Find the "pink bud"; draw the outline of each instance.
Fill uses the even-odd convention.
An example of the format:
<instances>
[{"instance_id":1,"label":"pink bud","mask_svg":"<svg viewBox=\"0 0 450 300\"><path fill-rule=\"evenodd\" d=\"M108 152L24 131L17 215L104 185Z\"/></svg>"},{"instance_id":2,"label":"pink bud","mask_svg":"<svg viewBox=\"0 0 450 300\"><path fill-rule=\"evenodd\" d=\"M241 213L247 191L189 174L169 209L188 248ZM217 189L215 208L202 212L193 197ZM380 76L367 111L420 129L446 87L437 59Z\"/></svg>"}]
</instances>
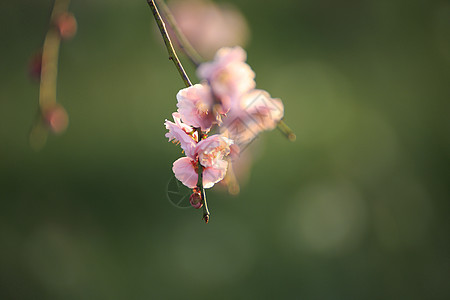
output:
<instances>
[{"instance_id":1,"label":"pink bud","mask_svg":"<svg viewBox=\"0 0 450 300\"><path fill-rule=\"evenodd\" d=\"M55 105L43 111L43 118L45 122L49 128L53 133L57 134L61 133L65 131L68 125L68 115L66 111L61 105L57 104L55 104Z\"/></svg>"},{"instance_id":2,"label":"pink bud","mask_svg":"<svg viewBox=\"0 0 450 300\"><path fill-rule=\"evenodd\" d=\"M77 30L77 22L73 14L68 12L64 12L57 17L55 21L55 24L60 35L61 39L68 40L72 38L76 34Z\"/></svg>"},{"instance_id":3,"label":"pink bud","mask_svg":"<svg viewBox=\"0 0 450 300\"><path fill-rule=\"evenodd\" d=\"M202 202L202 198L201 193L198 189L199 188L194 188L193 193L190 197L189 199L192 206L197 209L201 208L203 206Z\"/></svg>"},{"instance_id":4,"label":"pink bud","mask_svg":"<svg viewBox=\"0 0 450 300\"><path fill-rule=\"evenodd\" d=\"M34 81L39 82L40 81L42 65L42 53L43 52L39 51L32 56L30 61L28 65L28 73L31 79L36 80Z\"/></svg>"}]
</instances>

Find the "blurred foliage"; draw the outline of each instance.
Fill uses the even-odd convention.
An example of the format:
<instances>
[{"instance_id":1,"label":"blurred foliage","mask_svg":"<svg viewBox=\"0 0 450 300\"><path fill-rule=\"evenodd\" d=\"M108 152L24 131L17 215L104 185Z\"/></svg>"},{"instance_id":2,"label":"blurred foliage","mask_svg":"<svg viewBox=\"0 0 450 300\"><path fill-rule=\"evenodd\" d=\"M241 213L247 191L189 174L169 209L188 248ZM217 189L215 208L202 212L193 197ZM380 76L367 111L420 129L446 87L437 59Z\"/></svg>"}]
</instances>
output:
<instances>
[{"instance_id":1,"label":"blurred foliage","mask_svg":"<svg viewBox=\"0 0 450 300\"><path fill-rule=\"evenodd\" d=\"M287 123L297 132L297 141L291 144L278 132L266 133L258 139L251 176L238 197L231 197L217 188L208 193L212 216L208 226L201 221L201 211L176 209L165 198L173 161L180 156L179 149L166 141L163 123L176 108L175 94L183 85L165 52L146 1L90 0L72 1L71 10L78 19L78 36L61 46L58 98L70 114L69 130L61 137L51 137L42 152L31 151L26 138L37 109L38 86L28 80L26 68L33 53L42 45L53 1L16 0L0 2L0 243L0 299L156 299L183 298L420 299L446 299L450 298L449 271L449 176L450 126L449 122L450 2L438 0L359 0L244 1L230 0L247 16L252 35L248 49L249 63L257 73L257 85L285 102ZM195 70L187 68L193 78Z\"/></svg>"}]
</instances>

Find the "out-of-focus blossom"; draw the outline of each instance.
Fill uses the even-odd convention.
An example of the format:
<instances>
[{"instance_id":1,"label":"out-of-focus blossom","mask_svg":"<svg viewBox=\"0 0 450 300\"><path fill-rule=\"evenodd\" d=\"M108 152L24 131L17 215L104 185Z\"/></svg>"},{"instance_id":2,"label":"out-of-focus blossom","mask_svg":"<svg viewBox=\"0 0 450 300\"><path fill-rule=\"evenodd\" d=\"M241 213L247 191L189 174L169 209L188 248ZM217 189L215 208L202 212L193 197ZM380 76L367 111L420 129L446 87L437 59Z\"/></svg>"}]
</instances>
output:
<instances>
[{"instance_id":1,"label":"out-of-focus blossom","mask_svg":"<svg viewBox=\"0 0 450 300\"><path fill-rule=\"evenodd\" d=\"M249 36L249 31L247 23L242 14L235 8L229 5L217 4L210 1L203 0L178 0L172 1L168 4L171 11L181 30L192 45L201 55L210 59L219 48L224 47L238 45L244 46Z\"/></svg>"},{"instance_id":2,"label":"out-of-focus blossom","mask_svg":"<svg viewBox=\"0 0 450 300\"><path fill-rule=\"evenodd\" d=\"M199 66L197 70L197 75L202 79L207 81L210 85L214 95L220 102L222 106L221 113L227 113L234 103L238 101L242 95L255 88L256 84L254 78L255 78L255 74L248 64L245 62L247 57L245 50L238 46L231 48L221 48L216 54L213 61L204 63Z\"/></svg>"},{"instance_id":3,"label":"out-of-focus blossom","mask_svg":"<svg viewBox=\"0 0 450 300\"><path fill-rule=\"evenodd\" d=\"M227 169L227 173L223 180L220 182L220 186L225 186L230 194L235 195L239 194L240 190L240 187L248 181L250 173L253 157L253 151L246 150L240 153L229 161L229 164ZM229 155L233 158L233 149ZM237 147L237 145L232 145Z\"/></svg>"},{"instance_id":4,"label":"out-of-focus blossom","mask_svg":"<svg viewBox=\"0 0 450 300\"><path fill-rule=\"evenodd\" d=\"M276 127L279 121L283 118L284 114L284 108L283 104L281 100L277 98L272 98L267 91L255 89L251 91L242 97L241 102L241 107L244 107L246 111L259 127L261 131L272 130Z\"/></svg>"},{"instance_id":5,"label":"out-of-focus blossom","mask_svg":"<svg viewBox=\"0 0 450 300\"><path fill-rule=\"evenodd\" d=\"M197 128L201 128L202 131L209 131L211 127L214 123L220 122L220 115L213 110L214 102L210 87L206 84L196 84L194 85L180 90L176 96L178 101L177 106L182 121L189 125Z\"/></svg>"},{"instance_id":6,"label":"out-of-focus blossom","mask_svg":"<svg viewBox=\"0 0 450 300\"><path fill-rule=\"evenodd\" d=\"M272 98L268 92L255 89L242 96L232 107L227 115L223 120L223 125L220 129L222 134L234 140L235 144L232 146L239 146L238 149L246 149L262 131L270 130L274 129L283 117L284 113L284 107L281 99ZM244 151L243 154L234 155L230 153L230 156L240 157L233 159L229 166L226 176L222 183L227 186L230 194L238 194L240 190L240 186L239 182L245 182L249 174L251 162L251 156L250 151Z\"/></svg>"},{"instance_id":7,"label":"out-of-focus blossom","mask_svg":"<svg viewBox=\"0 0 450 300\"><path fill-rule=\"evenodd\" d=\"M223 120L224 125L221 129L222 133L234 140L236 144L242 147L251 142L257 135L263 131L274 129L282 118L284 114L284 107L282 101L276 98L272 98L268 92L261 90L255 89L242 96L236 104L232 107L227 115Z\"/></svg>"},{"instance_id":8,"label":"out-of-focus blossom","mask_svg":"<svg viewBox=\"0 0 450 300\"><path fill-rule=\"evenodd\" d=\"M57 16L57 17L55 21L55 25L62 40L68 40L74 37L77 31L77 22L73 14L69 12L64 12Z\"/></svg>"}]
</instances>

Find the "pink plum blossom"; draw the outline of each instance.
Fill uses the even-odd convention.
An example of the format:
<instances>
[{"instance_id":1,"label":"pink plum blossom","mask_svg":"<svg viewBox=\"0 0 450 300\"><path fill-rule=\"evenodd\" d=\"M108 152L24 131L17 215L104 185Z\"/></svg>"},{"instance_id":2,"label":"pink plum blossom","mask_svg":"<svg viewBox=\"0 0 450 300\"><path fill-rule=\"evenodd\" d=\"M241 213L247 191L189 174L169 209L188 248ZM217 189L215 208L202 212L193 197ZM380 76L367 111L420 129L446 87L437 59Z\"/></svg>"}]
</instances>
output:
<instances>
[{"instance_id":1,"label":"pink plum blossom","mask_svg":"<svg viewBox=\"0 0 450 300\"><path fill-rule=\"evenodd\" d=\"M218 161L222 161L230 152L230 147L233 143L233 141L223 136L219 135L213 135L203 140L198 143L195 150L199 157L199 160L202 166L207 167L211 167L217 164Z\"/></svg>"},{"instance_id":2,"label":"pink plum blossom","mask_svg":"<svg viewBox=\"0 0 450 300\"><path fill-rule=\"evenodd\" d=\"M180 29L195 49L204 57L211 58L218 49L222 47L238 45L244 46L249 36L249 31L247 23L244 17L237 9L230 5L217 4L213 2L204 0L177 0L168 2L171 11Z\"/></svg>"},{"instance_id":3,"label":"pink plum blossom","mask_svg":"<svg viewBox=\"0 0 450 300\"><path fill-rule=\"evenodd\" d=\"M284 106L281 100L277 98L272 98L267 91L255 89L245 95L241 100L241 106L247 108L246 111L256 122L261 129L261 131L272 130L276 127L279 121L283 118L284 114Z\"/></svg>"},{"instance_id":4,"label":"pink plum blossom","mask_svg":"<svg viewBox=\"0 0 450 300\"><path fill-rule=\"evenodd\" d=\"M255 88L256 83L254 82L255 74L248 64L245 63L246 59L246 52L241 47L237 46L233 48L222 48L217 52L213 61L204 63L198 67L197 71L198 77L205 80L210 84L213 94L222 103L222 109L219 113L227 113L232 106L242 95Z\"/></svg>"},{"instance_id":5,"label":"pink plum blossom","mask_svg":"<svg viewBox=\"0 0 450 300\"><path fill-rule=\"evenodd\" d=\"M220 122L220 117L214 110L214 100L209 86L205 84L196 84L194 85L180 90L176 96L178 101L177 105L179 114L180 114L182 121L189 125L197 128L201 128L202 131L209 131L211 127L214 123Z\"/></svg>"},{"instance_id":6,"label":"pink plum blossom","mask_svg":"<svg viewBox=\"0 0 450 300\"><path fill-rule=\"evenodd\" d=\"M173 170L175 177L185 185L190 188L196 187L198 179L198 162L203 168L203 188L211 188L216 183L222 180L226 173L228 165L226 157L230 152L230 147L233 142L227 138L220 135L213 135L203 140L196 144L193 152L185 152L187 156L180 158L173 163Z\"/></svg>"},{"instance_id":7,"label":"pink plum blossom","mask_svg":"<svg viewBox=\"0 0 450 300\"><path fill-rule=\"evenodd\" d=\"M233 48L223 48L218 51L213 61L201 64L197 70L197 74L204 81L179 91L177 95L177 102L178 111L173 114L174 122L166 120L165 124L169 132L165 135L169 140L180 144L186 155L173 163L173 171L176 178L186 186L195 190L190 199L192 206L199 208L201 204L195 191L197 187L199 167L202 171L202 183L204 188L210 188L227 176L224 183L229 185L230 192L235 194L239 192L239 186L230 164L233 160L238 168L246 159L239 159L240 147L248 145L260 132L274 129L283 117L284 113L284 106L280 99L272 98L269 93L263 90L255 89L255 74L246 62L246 53L241 47L237 46ZM196 130L208 132L214 124L219 126L220 135L216 134L201 140Z\"/></svg>"},{"instance_id":8,"label":"pink plum blossom","mask_svg":"<svg viewBox=\"0 0 450 300\"><path fill-rule=\"evenodd\" d=\"M221 132L230 138L234 140L236 144L240 145L247 144L253 140L260 132L274 129L282 118L284 114L284 107L282 102L280 99L272 98L268 92L256 89L247 93L240 98L230 110L226 117L223 120L224 125L222 128Z\"/></svg>"}]
</instances>

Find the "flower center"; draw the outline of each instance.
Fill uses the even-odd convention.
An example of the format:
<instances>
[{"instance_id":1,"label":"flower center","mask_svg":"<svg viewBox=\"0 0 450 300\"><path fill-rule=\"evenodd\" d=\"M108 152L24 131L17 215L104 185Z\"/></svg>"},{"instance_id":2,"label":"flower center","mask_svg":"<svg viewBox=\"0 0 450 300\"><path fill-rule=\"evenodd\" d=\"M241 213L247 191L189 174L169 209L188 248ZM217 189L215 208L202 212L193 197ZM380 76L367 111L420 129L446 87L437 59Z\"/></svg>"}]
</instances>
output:
<instances>
[{"instance_id":1,"label":"flower center","mask_svg":"<svg viewBox=\"0 0 450 300\"><path fill-rule=\"evenodd\" d=\"M196 107L199 115L202 117L206 117L208 115L209 111L209 106L204 103L200 101L196 104Z\"/></svg>"}]
</instances>

